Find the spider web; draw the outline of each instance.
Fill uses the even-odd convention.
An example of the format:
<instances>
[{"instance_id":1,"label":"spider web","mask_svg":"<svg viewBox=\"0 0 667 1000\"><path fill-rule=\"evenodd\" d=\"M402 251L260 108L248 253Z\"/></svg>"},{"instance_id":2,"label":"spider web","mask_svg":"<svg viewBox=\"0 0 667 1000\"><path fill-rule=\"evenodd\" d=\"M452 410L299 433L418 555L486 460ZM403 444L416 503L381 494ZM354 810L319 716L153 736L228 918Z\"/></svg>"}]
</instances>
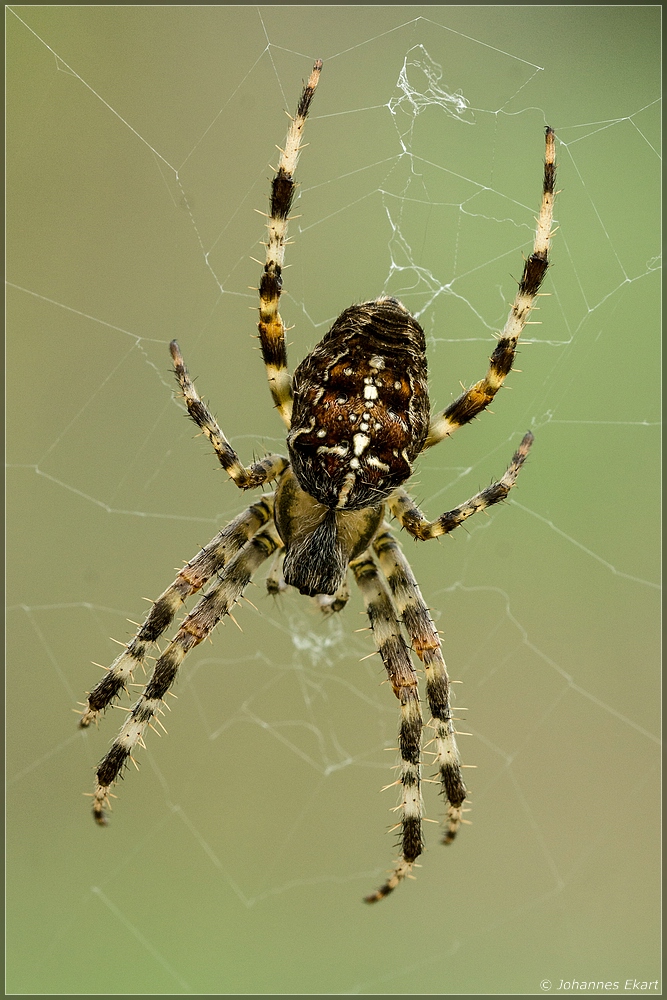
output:
<instances>
[{"instance_id":1,"label":"spider web","mask_svg":"<svg viewBox=\"0 0 667 1000\"><path fill-rule=\"evenodd\" d=\"M8 93L8 992L26 993L536 993L570 983L652 982L658 975L657 875L659 367L659 7L23 7L7 9ZM385 293L400 297L427 330L433 406L440 407L481 375L531 243L540 192L544 124L557 130L559 178L552 268L514 373L490 413L423 457L412 483L415 497L432 518L498 477L526 428L535 431L535 447L508 504L437 544L404 546L443 635L445 655L457 688L474 819L450 849L441 848L432 823L417 880L371 911L358 900L380 881L394 854L389 810L398 712L367 633L357 593L343 615L325 619L299 594L269 599L259 576L239 614L185 661L165 740L151 734L137 773L121 785L109 830L94 829L81 794L123 715L110 711L98 732L77 733L70 710L99 676L89 661L109 662L147 606L186 560L245 504L174 401L167 343L177 335L190 369L243 459L285 446L253 340L258 267L271 157L315 56L325 61L302 156L283 307L293 369L346 305ZM434 786L425 785L426 816L442 816Z\"/></svg>"}]
</instances>

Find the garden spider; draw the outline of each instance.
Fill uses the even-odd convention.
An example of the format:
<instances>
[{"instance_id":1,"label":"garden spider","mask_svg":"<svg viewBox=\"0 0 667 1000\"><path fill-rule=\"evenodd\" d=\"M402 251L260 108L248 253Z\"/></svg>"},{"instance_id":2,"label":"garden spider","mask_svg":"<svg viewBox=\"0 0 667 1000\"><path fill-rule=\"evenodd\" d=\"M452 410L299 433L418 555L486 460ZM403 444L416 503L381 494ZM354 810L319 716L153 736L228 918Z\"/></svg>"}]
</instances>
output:
<instances>
[{"instance_id":1,"label":"garden spider","mask_svg":"<svg viewBox=\"0 0 667 1000\"><path fill-rule=\"evenodd\" d=\"M213 581L155 664L152 675L97 771L92 814L104 826L112 788L153 721L160 724L161 707L187 652L202 641L237 602L260 564L275 553L283 567L272 570L266 584L273 593L289 585L316 599L324 611L341 611L349 596L346 579L349 566L361 591L375 642L400 706L398 804L401 855L386 882L366 900L371 903L387 896L411 871L422 851L421 742L423 723L411 646L424 666L435 765L447 808L442 842L451 843L462 820L466 795L450 706L449 680L437 632L410 567L385 518L387 509L415 539L428 540L452 531L474 513L507 498L534 440L530 431L523 438L503 477L458 507L429 522L403 488L418 455L476 417L491 402L512 367L516 346L547 269L554 197L555 136L547 127L543 194L533 251L526 261L514 302L485 376L437 415L430 416L424 332L405 307L395 298L382 298L347 308L291 378L287 368L284 324L278 312L287 229L303 129L323 64L317 61L303 90L272 185L265 264L259 288L259 339L274 403L286 426L289 459L273 453L245 468L193 386L176 340L170 346L177 379L190 416L210 441L223 468L242 491L275 481L276 489L246 508L191 560L153 605L146 619L90 695L79 725L85 728L118 698L147 652L167 628L186 599Z\"/></svg>"}]
</instances>

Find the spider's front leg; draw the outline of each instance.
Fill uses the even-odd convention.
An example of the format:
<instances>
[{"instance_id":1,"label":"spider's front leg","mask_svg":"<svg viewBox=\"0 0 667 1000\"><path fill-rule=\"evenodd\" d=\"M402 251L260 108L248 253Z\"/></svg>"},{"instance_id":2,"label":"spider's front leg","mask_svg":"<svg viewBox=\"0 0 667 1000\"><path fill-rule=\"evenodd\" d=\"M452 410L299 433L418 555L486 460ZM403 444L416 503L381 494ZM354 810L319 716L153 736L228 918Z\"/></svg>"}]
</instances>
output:
<instances>
[{"instance_id":1,"label":"spider's front leg","mask_svg":"<svg viewBox=\"0 0 667 1000\"><path fill-rule=\"evenodd\" d=\"M144 661L148 650L170 626L174 616L188 598L205 586L214 574L221 572L255 533L272 520L274 494L268 494L239 515L223 529L191 560L186 564L172 583L153 604L145 620L123 651L113 662L99 683L91 690L79 723L80 728L86 728L93 722L124 693L136 667Z\"/></svg>"},{"instance_id":2,"label":"spider's front leg","mask_svg":"<svg viewBox=\"0 0 667 1000\"><path fill-rule=\"evenodd\" d=\"M477 512L506 499L511 488L515 485L518 474L527 456L534 439L532 432L527 432L514 455L506 472L502 478L474 496L458 507L444 513L437 519L429 522L417 506L402 488L395 491L388 501L391 511L405 529L417 539L426 540L451 532L468 518Z\"/></svg>"},{"instance_id":3,"label":"spider's front leg","mask_svg":"<svg viewBox=\"0 0 667 1000\"><path fill-rule=\"evenodd\" d=\"M396 783L401 785L402 792L399 806L402 856L388 880L375 892L364 900L370 903L378 901L393 891L404 878L410 875L413 865L422 852L421 741L423 722L420 708L417 676L399 626L387 587L371 555L368 552L349 563L362 594L376 644L396 696L401 704L401 721L399 731L400 777Z\"/></svg>"},{"instance_id":4,"label":"spider's front leg","mask_svg":"<svg viewBox=\"0 0 667 1000\"><path fill-rule=\"evenodd\" d=\"M174 682L181 664L187 653L206 638L222 618L230 613L259 566L282 545L273 522L269 522L255 534L228 564L211 587L181 624L177 634L157 660L152 674L140 698L129 712L127 719L96 771L96 784L93 799L93 815L98 824L106 826L111 786L117 781L129 760L133 760L132 751L137 745L142 746L146 727L153 728L153 719L157 722L166 696Z\"/></svg>"},{"instance_id":5,"label":"spider's front leg","mask_svg":"<svg viewBox=\"0 0 667 1000\"><path fill-rule=\"evenodd\" d=\"M467 792L462 778L460 757L456 742L450 695L450 683L438 634L410 566L386 522L372 544L389 586L396 611L410 638L413 648L423 664L426 676L426 689L434 733L435 758L433 762L438 772L442 792L448 805L443 843L448 844L452 842L462 821L463 807Z\"/></svg>"}]
</instances>

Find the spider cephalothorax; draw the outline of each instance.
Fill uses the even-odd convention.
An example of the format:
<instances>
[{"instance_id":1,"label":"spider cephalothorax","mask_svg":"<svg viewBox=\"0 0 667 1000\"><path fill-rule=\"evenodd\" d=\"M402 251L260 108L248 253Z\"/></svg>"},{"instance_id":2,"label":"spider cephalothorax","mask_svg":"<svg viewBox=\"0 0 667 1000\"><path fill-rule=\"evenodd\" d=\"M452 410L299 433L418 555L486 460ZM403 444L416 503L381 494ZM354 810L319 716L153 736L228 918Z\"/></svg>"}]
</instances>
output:
<instances>
[{"instance_id":1,"label":"spider cephalothorax","mask_svg":"<svg viewBox=\"0 0 667 1000\"><path fill-rule=\"evenodd\" d=\"M348 568L361 591L376 644L394 692L400 703L398 805L401 854L388 880L366 900L373 903L390 893L411 871L422 850L421 744L423 725L417 676L410 652L415 652L424 669L434 766L446 807L442 842L451 843L462 821L466 796L451 707L450 684L438 634L408 562L385 519L389 512L416 539L427 540L452 531L471 515L504 499L513 487L533 441L532 433L525 434L503 477L462 504L429 522L403 488L419 453L445 439L485 409L511 370L517 343L547 269L554 196L555 137L547 127L542 204L533 249L525 264L517 294L485 375L440 413L430 414L424 332L400 301L389 296L347 308L291 378L287 368L284 325L278 310L288 222L304 125L323 66L317 61L301 96L272 185L265 266L260 283L259 339L275 406L287 427L288 458L273 453L246 468L194 388L176 340L170 344L175 373L190 416L209 439L223 468L243 491L275 481L276 489L244 510L192 559L154 604L145 621L90 694L79 725L87 728L125 689L133 671L170 624L186 598L209 586L156 661L151 677L97 771L92 814L104 826L112 788L154 720L158 725L164 702L187 652L206 638L240 598L256 569L273 554L277 559L266 583L275 594L290 585L310 596L328 613L341 611L348 599Z\"/></svg>"}]
</instances>

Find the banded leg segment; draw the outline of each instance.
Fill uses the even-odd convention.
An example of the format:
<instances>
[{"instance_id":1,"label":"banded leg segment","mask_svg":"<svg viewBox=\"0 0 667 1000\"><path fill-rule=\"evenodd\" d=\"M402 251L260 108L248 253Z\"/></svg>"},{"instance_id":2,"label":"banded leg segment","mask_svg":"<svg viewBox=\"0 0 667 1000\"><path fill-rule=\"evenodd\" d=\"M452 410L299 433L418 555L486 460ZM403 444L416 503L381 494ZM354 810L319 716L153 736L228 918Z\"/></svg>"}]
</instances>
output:
<instances>
[{"instance_id":1,"label":"banded leg segment","mask_svg":"<svg viewBox=\"0 0 667 1000\"><path fill-rule=\"evenodd\" d=\"M152 674L141 696L133 708L108 752L97 768L95 790L93 794L93 815L98 824L106 826L110 787L120 776L136 745L144 746L143 736L147 727L152 725L153 718L160 714L160 706L176 678L180 665L188 652L206 638L222 618L230 612L259 566L282 545L274 525L270 523L257 532L222 572L217 582L200 600L194 609L183 621L176 635L156 663Z\"/></svg>"},{"instance_id":2,"label":"banded leg segment","mask_svg":"<svg viewBox=\"0 0 667 1000\"><path fill-rule=\"evenodd\" d=\"M350 597L350 592L346 573L346 576L341 585L333 596L321 594L317 595L314 599L317 605L324 614L339 613L346 607Z\"/></svg>"},{"instance_id":3,"label":"banded leg segment","mask_svg":"<svg viewBox=\"0 0 667 1000\"><path fill-rule=\"evenodd\" d=\"M527 456L534 439L532 433L528 432L522 440L506 472L502 478L471 498L460 506L444 513L434 521L429 522L404 489L397 489L387 502L392 513L409 533L419 540L427 540L451 532L468 518L477 512L506 499L511 488L515 485L518 474Z\"/></svg>"},{"instance_id":4,"label":"banded leg segment","mask_svg":"<svg viewBox=\"0 0 667 1000\"><path fill-rule=\"evenodd\" d=\"M284 323L278 311L282 287L282 276L289 215L295 191L294 175L302 146L301 141L306 119L323 64L319 59L314 65L309 79L303 90L295 115L291 122L271 190L266 261L259 288L260 301L258 330L263 359L266 366L270 390L276 407L286 426L290 428L292 407L292 386L287 364Z\"/></svg>"},{"instance_id":5,"label":"banded leg segment","mask_svg":"<svg viewBox=\"0 0 667 1000\"><path fill-rule=\"evenodd\" d=\"M518 339L525 326L547 270L555 191L555 134L552 128L547 128L542 201L538 219L533 251L525 263L519 287L504 328L490 360L490 365L485 377L463 393L442 412L432 417L424 449L431 447L452 434L456 429L472 420L489 405L512 368Z\"/></svg>"},{"instance_id":6,"label":"banded leg segment","mask_svg":"<svg viewBox=\"0 0 667 1000\"><path fill-rule=\"evenodd\" d=\"M239 488L245 490L258 487L279 477L289 464L285 457L275 454L271 454L247 468L242 464L238 456L207 407L198 395L183 360L178 344L175 340L170 343L170 350L174 364L174 369L190 416L201 429L211 443L223 468Z\"/></svg>"},{"instance_id":7,"label":"banded leg segment","mask_svg":"<svg viewBox=\"0 0 667 1000\"><path fill-rule=\"evenodd\" d=\"M376 644L396 696L401 704L401 719L399 731L399 749L401 757L401 774L398 782L402 789L400 805L402 857L386 883L364 900L369 903L385 898L411 871L414 863L422 852L421 735L423 724L419 699L417 676L399 626L388 590L371 555L366 553L349 564L362 594Z\"/></svg>"},{"instance_id":8,"label":"banded leg segment","mask_svg":"<svg viewBox=\"0 0 667 1000\"><path fill-rule=\"evenodd\" d=\"M427 697L431 713L434 731L435 761L441 784L441 790L448 804L443 843L452 843L462 819L463 806L466 796L466 788L462 779L460 757L456 742L450 698L450 684L438 634L407 559L390 531L389 526L385 524L373 543L382 570L387 580L397 612L425 669Z\"/></svg>"},{"instance_id":9,"label":"banded leg segment","mask_svg":"<svg viewBox=\"0 0 667 1000\"><path fill-rule=\"evenodd\" d=\"M80 728L86 728L126 690L126 685L136 667L144 660L147 650L169 627L177 611L188 598L199 590L236 555L255 533L272 519L274 494L268 494L234 519L183 568L174 581L155 602L141 627L88 696L88 703L79 722Z\"/></svg>"}]
</instances>

